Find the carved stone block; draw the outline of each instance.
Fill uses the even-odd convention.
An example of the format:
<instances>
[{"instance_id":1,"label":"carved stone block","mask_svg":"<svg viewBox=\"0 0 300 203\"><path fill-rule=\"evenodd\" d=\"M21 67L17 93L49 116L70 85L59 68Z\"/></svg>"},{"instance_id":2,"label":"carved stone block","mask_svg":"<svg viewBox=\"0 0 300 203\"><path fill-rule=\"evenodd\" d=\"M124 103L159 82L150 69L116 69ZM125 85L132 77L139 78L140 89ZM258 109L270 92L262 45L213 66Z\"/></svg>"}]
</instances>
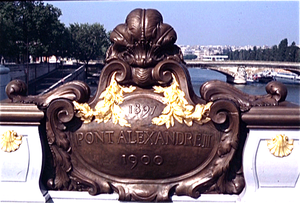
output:
<instances>
[{"instance_id":1,"label":"carved stone block","mask_svg":"<svg viewBox=\"0 0 300 203\"><path fill-rule=\"evenodd\" d=\"M45 198L44 198L40 188L40 179L43 163L43 156L42 145L39 133L39 122L44 116L43 112L39 111L35 105L23 105L23 107L19 104L8 104L0 103L0 147L1 145L0 154L0 202L45 202ZM24 118L25 114L27 118Z\"/></svg>"}]
</instances>

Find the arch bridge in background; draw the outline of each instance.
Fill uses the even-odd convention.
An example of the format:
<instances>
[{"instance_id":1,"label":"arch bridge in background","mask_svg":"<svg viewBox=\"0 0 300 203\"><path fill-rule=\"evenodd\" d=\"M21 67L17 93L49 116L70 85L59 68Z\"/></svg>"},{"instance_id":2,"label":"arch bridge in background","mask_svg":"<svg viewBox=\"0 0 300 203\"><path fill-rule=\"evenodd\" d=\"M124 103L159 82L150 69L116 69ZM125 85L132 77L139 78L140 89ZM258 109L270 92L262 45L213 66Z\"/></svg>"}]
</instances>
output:
<instances>
[{"instance_id":1,"label":"arch bridge in background","mask_svg":"<svg viewBox=\"0 0 300 203\"><path fill-rule=\"evenodd\" d=\"M264 68L268 68L283 69L297 74L300 75L300 63L290 62L285 62L265 61L230 61L226 60L222 61L210 61L190 60L185 60L187 67L198 67L210 69L212 68L215 70L216 67L226 67L230 66L237 67L251 67L255 68L259 67Z\"/></svg>"}]
</instances>

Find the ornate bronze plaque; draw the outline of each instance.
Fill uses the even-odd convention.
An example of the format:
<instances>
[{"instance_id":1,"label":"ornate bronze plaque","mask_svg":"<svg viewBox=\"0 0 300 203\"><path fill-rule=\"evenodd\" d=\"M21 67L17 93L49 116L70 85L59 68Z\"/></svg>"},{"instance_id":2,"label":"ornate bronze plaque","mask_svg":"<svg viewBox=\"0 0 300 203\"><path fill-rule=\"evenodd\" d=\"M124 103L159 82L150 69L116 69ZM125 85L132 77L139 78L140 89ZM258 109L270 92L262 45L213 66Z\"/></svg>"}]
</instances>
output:
<instances>
[{"instance_id":1,"label":"ornate bronze plaque","mask_svg":"<svg viewBox=\"0 0 300 203\"><path fill-rule=\"evenodd\" d=\"M264 96L247 95L224 82L213 81L203 84L200 90L202 98L197 97L192 89L189 73L185 66L180 49L175 45L176 33L170 25L163 23L161 14L155 10L134 9L127 17L125 24L118 25L110 35L112 44L107 53L106 64L101 74L96 95L90 99L90 89L85 83L78 81L69 82L50 92L40 96L25 96L24 82L12 81L7 87L7 95L14 102L36 103L45 113L45 128L48 145L44 148L49 151L42 177L50 190L64 190L87 191L92 195L117 191L120 200L153 201L170 201L172 194L190 196L196 198L203 193L240 193L244 187L244 182L241 164L241 154L246 134L241 129L240 115L255 105L275 105L286 96L286 90L277 82L267 85L268 94Z\"/></svg>"}]
</instances>

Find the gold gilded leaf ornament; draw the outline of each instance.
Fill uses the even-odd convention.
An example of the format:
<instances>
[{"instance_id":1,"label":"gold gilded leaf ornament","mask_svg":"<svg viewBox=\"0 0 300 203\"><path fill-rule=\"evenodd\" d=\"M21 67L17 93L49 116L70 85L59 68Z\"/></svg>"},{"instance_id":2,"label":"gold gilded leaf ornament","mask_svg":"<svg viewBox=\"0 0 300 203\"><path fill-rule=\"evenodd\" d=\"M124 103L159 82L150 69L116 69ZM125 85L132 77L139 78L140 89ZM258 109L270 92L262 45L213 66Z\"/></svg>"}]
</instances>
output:
<instances>
[{"instance_id":1,"label":"gold gilded leaf ornament","mask_svg":"<svg viewBox=\"0 0 300 203\"><path fill-rule=\"evenodd\" d=\"M212 102L210 102L205 105L198 104L194 107L193 105L188 104L188 102L185 98L185 94L181 89L180 91L179 85L174 75L172 73L173 80L172 84L168 87L154 86L154 92L159 93L163 93L164 97L162 102L167 105L163 110L161 115L152 119L152 123L156 125L165 125L167 129L175 125L174 118L180 123L184 123L188 126L192 126L194 121L200 124L207 123L210 119L208 115Z\"/></svg>"},{"instance_id":2,"label":"gold gilded leaf ornament","mask_svg":"<svg viewBox=\"0 0 300 203\"><path fill-rule=\"evenodd\" d=\"M289 140L287 136L281 134L277 134L272 140L268 140L267 142L267 146L269 150L273 155L277 157L281 157L288 156L292 151L294 147L294 140Z\"/></svg>"},{"instance_id":3,"label":"gold gilded leaf ornament","mask_svg":"<svg viewBox=\"0 0 300 203\"><path fill-rule=\"evenodd\" d=\"M3 150L5 152L13 152L17 150L20 146L22 142L22 137L21 135L17 135L17 133L9 130L2 134L0 141L1 150Z\"/></svg>"},{"instance_id":4,"label":"gold gilded leaf ornament","mask_svg":"<svg viewBox=\"0 0 300 203\"><path fill-rule=\"evenodd\" d=\"M125 118L125 114L119 105L123 102L123 93L131 93L137 88L133 86L127 87L120 86L115 79L115 72L111 79L110 84L101 94L99 98L103 100L101 100L95 105L95 110L91 109L87 103L81 104L73 100L74 107L77 112L76 115L78 117L85 123L90 123L94 117L97 123L107 122L111 119L114 124L118 124L122 126L130 127L130 125Z\"/></svg>"},{"instance_id":5,"label":"gold gilded leaf ornament","mask_svg":"<svg viewBox=\"0 0 300 203\"><path fill-rule=\"evenodd\" d=\"M80 118L81 118L81 119L84 123L88 123L91 122L94 116L94 112L87 103L81 104L75 101L73 101L75 111L76 109L77 111L76 116Z\"/></svg>"}]
</instances>

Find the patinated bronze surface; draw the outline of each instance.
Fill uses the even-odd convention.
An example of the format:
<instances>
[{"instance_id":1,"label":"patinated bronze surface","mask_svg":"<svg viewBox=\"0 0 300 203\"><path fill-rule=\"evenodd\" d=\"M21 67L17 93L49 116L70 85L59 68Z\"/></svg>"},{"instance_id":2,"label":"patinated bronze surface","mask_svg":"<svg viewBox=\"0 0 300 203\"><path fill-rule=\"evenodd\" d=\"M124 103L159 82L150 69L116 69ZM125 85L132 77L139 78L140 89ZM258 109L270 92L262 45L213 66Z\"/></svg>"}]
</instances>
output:
<instances>
[{"instance_id":1,"label":"patinated bronze surface","mask_svg":"<svg viewBox=\"0 0 300 203\"><path fill-rule=\"evenodd\" d=\"M193 91L189 74L185 66L180 49L175 45L176 33L170 25L163 23L162 15L158 11L151 9L135 9L127 17L125 23L117 26L110 35L112 44L107 53L106 64L101 74L96 95L91 98L89 88L85 83L78 81L69 82L50 92L40 96L26 96L24 83L15 80L7 86L7 94L13 102L35 103L45 114L46 148L46 162L42 177L49 190L64 190L87 191L92 195L117 192L120 200L151 201L170 201L173 194L190 196L196 198L205 193L220 193L239 194L245 186L241 161L241 155L246 135L245 123L241 122L241 116L255 106L275 106L286 98L286 89L282 84L275 82L268 84L266 96L247 95L230 85L220 81L208 81L200 88L201 98L197 97Z\"/></svg>"}]
</instances>

